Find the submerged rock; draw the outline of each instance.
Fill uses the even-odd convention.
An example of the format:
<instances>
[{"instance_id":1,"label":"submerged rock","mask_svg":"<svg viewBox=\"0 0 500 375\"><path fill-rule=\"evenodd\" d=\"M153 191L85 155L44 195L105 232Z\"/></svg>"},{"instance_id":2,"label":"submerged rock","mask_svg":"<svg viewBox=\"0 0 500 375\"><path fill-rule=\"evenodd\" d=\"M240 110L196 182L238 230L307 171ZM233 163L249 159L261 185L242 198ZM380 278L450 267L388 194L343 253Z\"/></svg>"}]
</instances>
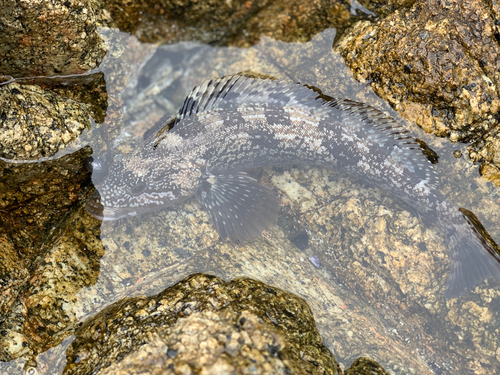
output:
<instances>
[{"instance_id":1,"label":"submerged rock","mask_svg":"<svg viewBox=\"0 0 500 375\"><path fill-rule=\"evenodd\" d=\"M19 255L14 246L14 245L7 235L6 231L3 226L0 229L0 254L2 254L2 260L0 263L0 294L2 297L0 300L0 317L3 317L10 310L12 305L16 300L20 291L20 289L29 278L29 270L20 262Z\"/></svg>"},{"instance_id":2,"label":"submerged rock","mask_svg":"<svg viewBox=\"0 0 500 375\"><path fill-rule=\"evenodd\" d=\"M353 364L343 373L346 375L389 375L378 363L368 358L362 357L353 362Z\"/></svg>"},{"instance_id":3,"label":"submerged rock","mask_svg":"<svg viewBox=\"0 0 500 375\"><path fill-rule=\"evenodd\" d=\"M3 256L0 270L2 278L1 291L3 296L0 311L0 361L10 361L23 356L28 364L35 365L34 357L52 347L57 345L74 330L78 318L76 305L77 295L82 288L91 286L96 282L100 271L99 258L105 253L99 238L99 222L85 212L78 201L85 196L85 182L67 186L69 181L59 178L53 182L61 187L63 191L58 191L51 185L42 179L38 180L41 190L46 186L50 186L52 190L41 193L37 190L29 190L30 186L22 186L25 194L34 196L30 216L27 208L10 207L9 215L3 214L0 220L2 227L9 229L0 231L0 246ZM45 199L49 201L50 210L42 206ZM59 204L57 205L51 200L56 198ZM27 185L37 186L30 181ZM22 198L21 191L16 198ZM73 174L68 175L78 181Z\"/></svg>"},{"instance_id":4,"label":"submerged rock","mask_svg":"<svg viewBox=\"0 0 500 375\"><path fill-rule=\"evenodd\" d=\"M186 373L227 374L240 373L269 374L338 374L342 373L331 353L322 343L309 307L301 298L251 279L243 278L227 282L215 276L199 274L189 277L158 294L150 297L129 298L110 306L83 324L76 333L76 339L67 351L67 363L64 374L163 374Z\"/></svg>"}]
</instances>

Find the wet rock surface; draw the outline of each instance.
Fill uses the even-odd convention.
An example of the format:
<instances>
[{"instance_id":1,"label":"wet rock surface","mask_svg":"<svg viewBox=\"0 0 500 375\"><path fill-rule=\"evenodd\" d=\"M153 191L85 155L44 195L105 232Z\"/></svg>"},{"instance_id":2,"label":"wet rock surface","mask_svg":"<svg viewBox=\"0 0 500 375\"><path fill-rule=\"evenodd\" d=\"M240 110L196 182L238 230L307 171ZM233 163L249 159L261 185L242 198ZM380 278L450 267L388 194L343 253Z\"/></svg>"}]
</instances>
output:
<instances>
[{"instance_id":1,"label":"wet rock surface","mask_svg":"<svg viewBox=\"0 0 500 375\"><path fill-rule=\"evenodd\" d=\"M63 374L94 374L139 373L213 373L224 374L234 373L283 374L288 373L307 374L338 374L340 370L329 350L324 346L315 326L313 317L307 305L301 298L251 279L239 279L228 282L214 276L202 275L193 275L155 296L123 300L109 307L87 322L76 333L76 339L67 352L68 362Z\"/></svg>"},{"instance_id":2,"label":"wet rock surface","mask_svg":"<svg viewBox=\"0 0 500 375\"><path fill-rule=\"evenodd\" d=\"M386 375L387 373L379 364L368 358L364 358L362 357L353 362L353 364L343 373L346 375Z\"/></svg>"},{"instance_id":3,"label":"wet rock surface","mask_svg":"<svg viewBox=\"0 0 500 375\"><path fill-rule=\"evenodd\" d=\"M4 256L0 265L2 299L0 305L0 361L9 361L21 357L30 365L35 365L34 359L37 355L58 344L71 333L78 321L75 312L78 291L96 282L99 272L99 260L104 251L99 239L99 221L86 213L83 204L92 187L86 161L92 154L92 148L104 151L119 132L121 115L120 91L132 76L109 73L104 80L104 73L65 77L16 78L13 82L0 87L3 101L0 134L2 150L0 165L0 245ZM139 64L148 48L134 48L133 39L128 43L122 43L117 50L110 48L105 67L132 66ZM119 32L109 32L102 35L109 41L121 37ZM5 372L15 374L21 371L15 366ZM86 126L70 127L76 123L74 118Z\"/></svg>"},{"instance_id":4,"label":"wet rock surface","mask_svg":"<svg viewBox=\"0 0 500 375\"><path fill-rule=\"evenodd\" d=\"M360 17L372 16L362 6L358 14L350 1L329 0L299 1L292 2L277 0L240 0L228 2L223 0L207 1L193 1L189 0L177 1L163 0L152 4L132 0L124 4L122 1L100 2L96 7L100 24L108 26L117 26L122 30L135 34L141 41L151 43L175 43L181 41L197 41L210 44L248 47L258 42L263 34L276 39L290 42L310 40L314 35L327 28L344 28Z\"/></svg>"},{"instance_id":5,"label":"wet rock surface","mask_svg":"<svg viewBox=\"0 0 500 375\"><path fill-rule=\"evenodd\" d=\"M6 235L13 244L26 265L30 264L38 255L40 245L49 238L52 231L64 218L67 213L76 205L85 199L83 195L89 190L90 176L84 165L84 160L91 155L91 150L87 147L75 153L67 155L58 160L44 163L22 163L16 164L0 161L0 208L1 212L0 221Z\"/></svg>"},{"instance_id":6,"label":"wet rock surface","mask_svg":"<svg viewBox=\"0 0 500 375\"><path fill-rule=\"evenodd\" d=\"M416 123L426 131L441 136L447 136L454 142L476 142L469 150L473 161L484 161L488 166L488 176L498 184L499 159L498 136L500 101L498 90L500 86L500 57L499 32L495 13L487 3L480 0L469 1L455 0L445 2L430 0L415 1L411 9L397 11L376 23L366 21L357 23L337 44L336 50L340 52L358 80L369 83L376 93L390 104L406 118Z\"/></svg>"},{"instance_id":7,"label":"wet rock surface","mask_svg":"<svg viewBox=\"0 0 500 375\"><path fill-rule=\"evenodd\" d=\"M1 33L0 54L0 73L16 77L64 75L82 73L97 67L104 56L105 52L102 41L97 32L97 27L90 1L82 0L72 0L63 2L51 0L21 1L6 0L2 2L2 11L0 15L0 29Z\"/></svg>"},{"instance_id":8,"label":"wet rock surface","mask_svg":"<svg viewBox=\"0 0 500 375\"><path fill-rule=\"evenodd\" d=\"M23 315L22 310L18 309L26 286L33 275L33 264L37 258L45 256L51 236L58 233L58 225L67 225L67 214L81 203L90 180L89 173L82 173L83 161L90 153L90 149L85 149L78 153L66 156L56 162L52 161L45 164L13 164L0 161L0 242L2 258L0 265L1 294L2 298L0 304L0 325L3 333L0 339L3 345L12 340L16 341L13 335L9 337L7 324L11 324L14 316ZM12 349L7 349L2 345L0 352L0 361L16 357L6 353ZM12 350L16 352L20 350L20 346ZM5 345L12 348L12 343Z\"/></svg>"},{"instance_id":9,"label":"wet rock surface","mask_svg":"<svg viewBox=\"0 0 500 375\"><path fill-rule=\"evenodd\" d=\"M44 157L50 157L76 139L85 128L90 128L90 112L86 105L60 95L49 90L44 90L38 85L20 85L15 82L8 85L0 86L0 101L1 113L0 125L2 130L0 134L0 157L5 159L28 160L34 160Z\"/></svg>"},{"instance_id":10,"label":"wet rock surface","mask_svg":"<svg viewBox=\"0 0 500 375\"><path fill-rule=\"evenodd\" d=\"M29 277L29 273L28 271L19 260L19 255L15 249L13 243L9 240L5 230L3 227L0 231L0 251L2 255L2 260L0 263L0 294L2 297L0 300L0 314L2 316L10 311L11 307L18 295L20 287L26 282Z\"/></svg>"},{"instance_id":11,"label":"wet rock surface","mask_svg":"<svg viewBox=\"0 0 500 375\"><path fill-rule=\"evenodd\" d=\"M30 259L29 254L22 254L23 247L14 248L11 254L12 261L23 273L24 278L18 279L10 268L5 281L11 281L9 292L4 294L8 309L2 309L0 317L0 361L8 361L21 357L25 358L29 364L34 365L34 358L49 348L57 345L72 332L77 321L75 306L77 295L81 288L87 287L95 283L99 274L99 258L105 253L99 238L99 223L92 217L86 213L81 205L74 205L66 214L63 228L55 227L48 231L51 235L32 250L37 259ZM10 238L6 235L3 240Z\"/></svg>"},{"instance_id":12,"label":"wet rock surface","mask_svg":"<svg viewBox=\"0 0 500 375\"><path fill-rule=\"evenodd\" d=\"M368 9L376 13L379 17L384 17L392 13L397 10L404 10L411 7L415 2L417 0L360 0L359 3L364 5Z\"/></svg>"}]
</instances>

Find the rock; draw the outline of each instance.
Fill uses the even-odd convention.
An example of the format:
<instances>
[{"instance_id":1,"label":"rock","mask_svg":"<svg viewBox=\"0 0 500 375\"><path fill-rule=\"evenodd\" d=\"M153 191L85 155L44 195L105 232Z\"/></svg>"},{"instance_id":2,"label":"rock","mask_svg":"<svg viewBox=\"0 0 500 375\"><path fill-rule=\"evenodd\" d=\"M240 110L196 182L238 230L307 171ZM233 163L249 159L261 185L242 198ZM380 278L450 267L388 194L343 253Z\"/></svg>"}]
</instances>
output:
<instances>
[{"instance_id":1,"label":"rock","mask_svg":"<svg viewBox=\"0 0 500 375\"><path fill-rule=\"evenodd\" d=\"M487 163L482 163L479 170L480 174L488 180L494 183L495 185L500 187L500 168L494 165ZM497 164L498 166L498 163L494 163Z\"/></svg>"},{"instance_id":2,"label":"rock","mask_svg":"<svg viewBox=\"0 0 500 375\"><path fill-rule=\"evenodd\" d=\"M102 73L72 77L52 77L18 78L6 85L0 87L0 93L4 93L5 105L0 107L0 113L7 114L0 129L1 146L11 144L1 150L6 153L0 161L0 248L4 256L0 265L0 291L3 297L0 303L0 361L13 361L21 357L31 365L35 365L35 358L48 349L57 345L72 332L78 322L79 301L77 296L81 289L95 283L99 274L99 259L104 252L99 236L99 222L85 211L83 204L92 188L90 174L85 161L93 154L90 145L97 150L106 151L109 143L119 133L121 125L120 91L134 75L123 73L130 69L132 73L150 47L140 48L134 38L129 38L116 32L104 30L104 36L116 42L104 63L116 69L121 68L120 73L110 72L105 79ZM67 108L74 109L81 121L90 124L91 118L98 122L81 134L77 131L71 134L75 139L66 145L63 140L71 112ZM45 123L52 121L51 116L55 117L54 122L63 126L52 131L56 147L51 148L42 133L49 130ZM12 134L26 135L19 144L34 144L31 155L26 155L24 147L14 148ZM29 156L36 160L17 160ZM9 369L5 373L18 373Z\"/></svg>"},{"instance_id":3,"label":"rock","mask_svg":"<svg viewBox=\"0 0 500 375\"><path fill-rule=\"evenodd\" d=\"M51 0L21 1L12 0L2 1L2 11L0 15L0 72L15 77L65 75L82 73L98 67L105 53L101 39L98 34L91 2L87 0L72 0L63 2Z\"/></svg>"},{"instance_id":4,"label":"rock","mask_svg":"<svg viewBox=\"0 0 500 375\"><path fill-rule=\"evenodd\" d=\"M0 222L6 234L24 260L26 267L39 255L39 248L47 239L52 231L72 208L83 199L82 194L89 190L90 176L84 165L84 160L91 155L91 150L87 147L75 153L64 156L58 160L52 160L41 163L7 163L0 160L0 208L2 212Z\"/></svg>"},{"instance_id":5,"label":"rock","mask_svg":"<svg viewBox=\"0 0 500 375\"><path fill-rule=\"evenodd\" d=\"M485 133L485 134L474 141L468 148L471 159L476 162L481 162L479 170L480 174L489 181L493 182L496 186L500 187L500 126L498 125L490 130Z\"/></svg>"},{"instance_id":6,"label":"rock","mask_svg":"<svg viewBox=\"0 0 500 375\"><path fill-rule=\"evenodd\" d=\"M341 370L330 352L324 347L307 304L299 297L248 278L242 278L227 282L215 276L199 274L190 276L155 296L125 299L107 308L83 324L76 333L76 339L67 351L68 362L63 374L134 374L143 373L156 374L183 373L220 374L246 373L267 374L340 374Z\"/></svg>"},{"instance_id":7,"label":"rock","mask_svg":"<svg viewBox=\"0 0 500 375\"><path fill-rule=\"evenodd\" d=\"M9 239L3 226L0 229L0 254L2 254L2 260L0 263L0 294L2 297L0 300L0 316L5 316L11 309L12 304L16 301L21 287L29 279L29 273L27 269L20 260L18 252L15 249L13 243Z\"/></svg>"},{"instance_id":8,"label":"rock","mask_svg":"<svg viewBox=\"0 0 500 375\"><path fill-rule=\"evenodd\" d=\"M107 26L117 25L123 31L134 33L142 42L155 43L174 43L185 40L221 45L248 47L258 42L263 35L286 41L307 41L320 31L330 27L345 28L361 16L354 16L348 3L335 0L296 1L292 3L281 0L247 0L227 1L223 0L207 1L182 0L178 1L164 0L150 4L138 1L125 2L116 0L99 3L96 7L100 24Z\"/></svg>"},{"instance_id":9,"label":"rock","mask_svg":"<svg viewBox=\"0 0 500 375\"><path fill-rule=\"evenodd\" d=\"M344 375L389 375L379 364L372 360L364 357L361 357L356 360L353 363L344 373Z\"/></svg>"},{"instance_id":10,"label":"rock","mask_svg":"<svg viewBox=\"0 0 500 375\"><path fill-rule=\"evenodd\" d=\"M64 148L78 137L85 128L90 129L90 112L88 106L35 85L20 85L15 82L8 85L0 86L0 106L1 110L0 119L0 157L5 159L26 160L34 160L44 157L52 156Z\"/></svg>"},{"instance_id":11,"label":"rock","mask_svg":"<svg viewBox=\"0 0 500 375\"><path fill-rule=\"evenodd\" d=\"M18 250L11 257L18 266L8 269L10 280L14 278L13 271L20 268L24 275L29 274L29 280L25 277L9 287L8 309L0 310L0 360L6 362L23 356L29 365L36 366L35 357L50 348L60 344L64 338L71 334L78 322L77 297L82 288L88 287L96 282L100 271L99 258L105 253L99 238L99 222L92 217L81 207L76 206L66 215L65 226L57 230L45 231L53 235L39 244L36 250L36 259L31 259ZM8 267L9 263L3 263L3 267Z\"/></svg>"},{"instance_id":12,"label":"rock","mask_svg":"<svg viewBox=\"0 0 500 375\"><path fill-rule=\"evenodd\" d=\"M396 10L404 10L410 7L414 4L416 0L359 0L359 3L364 5L370 10L376 13L379 17L384 17L392 13Z\"/></svg>"},{"instance_id":13,"label":"rock","mask_svg":"<svg viewBox=\"0 0 500 375\"><path fill-rule=\"evenodd\" d=\"M369 83L376 93L392 105L404 117L418 124L427 132L449 137L452 142L470 142L480 139L489 144L470 149L473 161L485 161L499 166L498 161L499 149L497 128L499 123L500 97L498 91L500 84L500 59L499 32L492 10L478 0L471 1L453 0L443 2L436 0L417 0L409 10L396 11L385 18L375 23L365 21L357 23L337 44L336 50L340 52L358 80Z\"/></svg>"}]
</instances>

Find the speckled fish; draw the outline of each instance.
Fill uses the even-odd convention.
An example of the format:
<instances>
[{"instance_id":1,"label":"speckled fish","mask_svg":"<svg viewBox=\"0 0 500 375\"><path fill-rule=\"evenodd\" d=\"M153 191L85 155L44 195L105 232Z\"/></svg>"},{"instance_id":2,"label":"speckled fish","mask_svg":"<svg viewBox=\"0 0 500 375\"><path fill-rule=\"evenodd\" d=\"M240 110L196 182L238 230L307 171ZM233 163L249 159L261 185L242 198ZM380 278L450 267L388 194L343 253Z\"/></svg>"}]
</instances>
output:
<instances>
[{"instance_id":1,"label":"speckled fish","mask_svg":"<svg viewBox=\"0 0 500 375\"><path fill-rule=\"evenodd\" d=\"M500 262L492 248L470 224L456 206L444 198L436 189L437 179L431 164L425 157L416 143L406 135L402 126L372 107L348 100L339 99L325 100L314 91L301 85L279 80L257 79L236 75L208 81L191 91L174 121L173 128L169 131L171 123L149 138L137 152L114 163L111 167L107 178L87 203L87 209L98 219L112 220L153 211L182 202L194 195L208 212L220 236L235 241L243 241L260 233L276 219L280 204L274 193L243 172L251 168L290 163L322 166L336 169L372 182L403 200L420 213L435 218L447 241L451 263L451 269L445 293L447 299L461 295L488 278L500 278Z\"/></svg>"}]
</instances>

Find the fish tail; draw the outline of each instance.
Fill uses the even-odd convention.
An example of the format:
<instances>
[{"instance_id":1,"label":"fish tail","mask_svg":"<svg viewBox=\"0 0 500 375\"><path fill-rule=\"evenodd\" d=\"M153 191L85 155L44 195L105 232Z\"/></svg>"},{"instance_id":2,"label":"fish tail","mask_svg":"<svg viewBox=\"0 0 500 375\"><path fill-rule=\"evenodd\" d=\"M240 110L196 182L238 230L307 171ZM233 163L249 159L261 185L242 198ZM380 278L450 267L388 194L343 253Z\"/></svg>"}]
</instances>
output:
<instances>
[{"instance_id":1,"label":"fish tail","mask_svg":"<svg viewBox=\"0 0 500 375\"><path fill-rule=\"evenodd\" d=\"M446 300L464 295L485 280L489 278L500 279L500 257L494 249L498 247L477 220L471 219L472 213L466 215L449 201L444 200L438 207L438 221L439 225L445 234L449 249L450 265L450 273L447 282L444 295Z\"/></svg>"}]
</instances>

